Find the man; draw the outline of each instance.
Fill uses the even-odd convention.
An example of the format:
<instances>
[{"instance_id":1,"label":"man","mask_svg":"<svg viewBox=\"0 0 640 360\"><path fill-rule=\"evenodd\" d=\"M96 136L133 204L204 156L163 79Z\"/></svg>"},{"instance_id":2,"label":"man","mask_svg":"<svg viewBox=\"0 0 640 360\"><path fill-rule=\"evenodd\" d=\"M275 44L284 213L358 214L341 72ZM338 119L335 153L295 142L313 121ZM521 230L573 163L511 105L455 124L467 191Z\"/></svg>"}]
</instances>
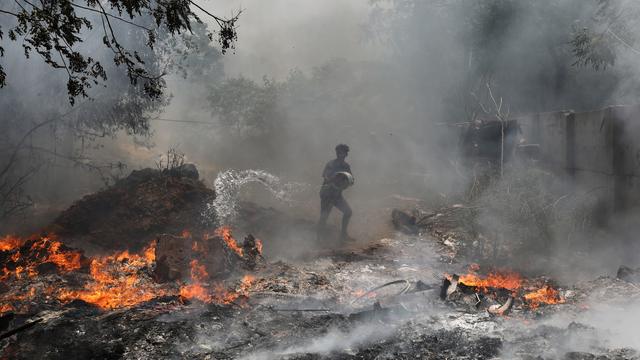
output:
<instances>
[{"instance_id":1,"label":"man","mask_svg":"<svg viewBox=\"0 0 640 360\"><path fill-rule=\"evenodd\" d=\"M340 210L343 214L342 221L341 233L340 237L342 241L354 241L349 235L347 231L349 222L352 215L352 211L349 205L342 195L342 191L353 184L353 179L350 166L345 160L349 151L349 147L344 144L340 144L335 147L336 155L336 159L329 161L326 165L323 172L323 184L320 191L321 207L321 213L318 225L318 237L320 238L325 229L327 220L331 210L334 206Z\"/></svg>"}]
</instances>

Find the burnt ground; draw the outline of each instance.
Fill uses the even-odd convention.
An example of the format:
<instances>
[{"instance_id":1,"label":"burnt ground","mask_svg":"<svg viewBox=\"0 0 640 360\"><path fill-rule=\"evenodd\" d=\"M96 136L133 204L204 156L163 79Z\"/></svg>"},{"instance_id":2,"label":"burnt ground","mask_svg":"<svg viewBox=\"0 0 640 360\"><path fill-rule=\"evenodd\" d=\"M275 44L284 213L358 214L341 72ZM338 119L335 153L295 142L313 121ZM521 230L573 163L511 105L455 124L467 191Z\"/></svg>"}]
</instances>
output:
<instances>
[{"instance_id":1,"label":"burnt ground","mask_svg":"<svg viewBox=\"0 0 640 360\"><path fill-rule=\"evenodd\" d=\"M274 260L268 256L251 273L256 279L249 291L248 298L226 305L188 301L174 296L162 297L128 308L102 310L81 301L45 308L34 306L34 310L0 317L0 354L3 359L413 359L639 359L638 323L640 287L632 282L605 276L579 284L560 284L559 288L566 301L561 304L542 306L536 309L515 308L508 316L493 316L486 311L467 304L441 300L439 295L443 274L463 271L466 265L457 254L465 239L432 226L429 233L407 235L399 232L385 238L319 251L302 259ZM154 236L153 231L181 231L185 224L196 226L196 220L185 218L195 213L202 196L213 195L194 179L183 178L170 180L165 186L155 174L118 189L110 189L85 199L60 216L56 224L67 229L74 243L95 242L104 232L94 230L127 223L144 236ZM121 213L107 212L100 226L91 224L91 218L83 209L91 209L90 204L98 204L108 195L129 203ZM162 189L158 193L169 201L173 193L164 190L178 188L196 192L191 201L174 204L145 202L146 189ZM382 288L375 297L366 296L366 290L394 280L406 280L413 288L421 280L420 291L398 295L404 283ZM266 248L279 241L254 226L251 230L262 239ZM149 225L141 219L153 217L153 211L159 211L163 220L177 216L171 223L153 222ZM150 212L127 219L140 208L130 199L139 199ZM299 224L301 232L312 231L311 222L289 220ZM268 223L269 216L253 207L248 211ZM71 227L74 211L86 226ZM120 230L106 231L106 239L116 239Z\"/></svg>"},{"instance_id":2,"label":"burnt ground","mask_svg":"<svg viewBox=\"0 0 640 360\"><path fill-rule=\"evenodd\" d=\"M597 320L591 321L592 303L611 306L602 313L615 318L631 299L638 298L640 289L625 281L604 277L563 289L567 303L547 306L534 311L515 310L509 317L494 317L485 312L441 301L438 295L438 280L444 270L452 270L457 266L441 262L440 250L430 238L399 235L395 238L383 239L370 246L335 251L308 261L266 263L254 273L258 277L245 306L186 303L173 298L162 298L128 309L103 311L78 303L67 304L63 314L49 313L46 320L1 342L4 359L42 359L151 359L164 358L187 359L454 359L639 359L637 352L617 340L615 330L601 329ZM429 290L395 299L386 300L380 295L380 307L376 311L372 305L376 299L357 299L358 291L395 279L420 280L435 287ZM13 320L12 326L29 321L26 317ZM390 287L388 294L398 292Z\"/></svg>"}]
</instances>

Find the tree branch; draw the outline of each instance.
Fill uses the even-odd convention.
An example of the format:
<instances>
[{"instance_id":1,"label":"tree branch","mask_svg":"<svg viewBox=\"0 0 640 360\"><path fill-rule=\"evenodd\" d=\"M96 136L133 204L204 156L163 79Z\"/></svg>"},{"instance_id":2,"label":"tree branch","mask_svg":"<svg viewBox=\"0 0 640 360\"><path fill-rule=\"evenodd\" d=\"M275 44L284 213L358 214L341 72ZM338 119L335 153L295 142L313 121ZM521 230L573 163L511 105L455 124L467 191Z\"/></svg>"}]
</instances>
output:
<instances>
[{"instance_id":1,"label":"tree branch","mask_svg":"<svg viewBox=\"0 0 640 360\"><path fill-rule=\"evenodd\" d=\"M16 146L9 159L7 163L0 173L0 177L4 176L15 162L18 153L22 146L31 134L33 134L35 131L44 126L58 120L58 118L52 118L41 123L31 128L21 139Z\"/></svg>"},{"instance_id":2,"label":"tree branch","mask_svg":"<svg viewBox=\"0 0 640 360\"><path fill-rule=\"evenodd\" d=\"M227 20L223 19L209 12L199 5L193 1L189 0L189 4L190 3L202 11L206 14L211 17L217 22L219 26L222 26L221 22L222 23L227 23L231 20L236 20L239 15L239 14L232 18L233 19Z\"/></svg>"},{"instance_id":3,"label":"tree branch","mask_svg":"<svg viewBox=\"0 0 640 360\"><path fill-rule=\"evenodd\" d=\"M135 23L118 16L116 16L112 14L106 13L102 13L104 12L95 9L70 2L71 5L78 8L97 13L105 15L121 21L126 23L148 31L152 31L153 30L149 28Z\"/></svg>"},{"instance_id":4,"label":"tree branch","mask_svg":"<svg viewBox=\"0 0 640 360\"><path fill-rule=\"evenodd\" d=\"M15 17L18 17L18 15L19 14L8 11L0 9L0 13L11 15Z\"/></svg>"},{"instance_id":5,"label":"tree branch","mask_svg":"<svg viewBox=\"0 0 640 360\"><path fill-rule=\"evenodd\" d=\"M608 27L607 31L612 37L621 43L632 51L637 54L640 54L640 51L636 49L620 37L614 32L610 29Z\"/></svg>"}]
</instances>

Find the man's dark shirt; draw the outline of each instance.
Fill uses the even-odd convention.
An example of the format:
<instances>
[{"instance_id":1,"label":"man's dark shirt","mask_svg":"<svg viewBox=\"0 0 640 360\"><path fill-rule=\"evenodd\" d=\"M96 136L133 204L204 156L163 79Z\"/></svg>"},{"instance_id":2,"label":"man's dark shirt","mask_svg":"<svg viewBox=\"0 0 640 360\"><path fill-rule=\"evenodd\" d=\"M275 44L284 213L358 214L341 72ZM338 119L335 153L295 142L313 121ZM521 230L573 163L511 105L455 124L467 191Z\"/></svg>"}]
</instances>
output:
<instances>
[{"instance_id":1,"label":"man's dark shirt","mask_svg":"<svg viewBox=\"0 0 640 360\"><path fill-rule=\"evenodd\" d=\"M334 195L338 196L342 194L342 190L336 187L331 185L329 179L333 179L336 173L341 172L346 172L351 173L351 169L349 164L345 160L335 159L328 162L325 167L322 174L324 179L323 184L321 191L321 196L328 195Z\"/></svg>"}]
</instances>

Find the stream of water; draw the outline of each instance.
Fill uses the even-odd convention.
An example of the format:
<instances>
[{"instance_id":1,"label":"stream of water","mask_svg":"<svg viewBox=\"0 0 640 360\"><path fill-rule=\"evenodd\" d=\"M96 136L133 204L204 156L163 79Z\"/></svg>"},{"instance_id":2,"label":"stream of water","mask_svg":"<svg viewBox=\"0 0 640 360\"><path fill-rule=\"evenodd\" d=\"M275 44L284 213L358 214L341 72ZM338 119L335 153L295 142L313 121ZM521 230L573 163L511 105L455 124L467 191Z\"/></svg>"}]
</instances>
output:
<instances>
[{"instance_id":1,"label":"stream of water","mask_svg":"<svg viewBox=\"0 0 640 360\"><path fill-rule=\"evenodd\" d=\"M275 198L285 203L292 204L294 195L300 193L306 189L311 185L307 184L294 182L287 182L274 175L263 170L232 170L222 171L218 174L214 182L214 189L217 197L212 202L208 203L202 213L203 220L206 224L215 225L229 224L233 222L238 213L240 189L244 186L251 183L257 183L262 185Z\"/></svg>"}]
</instances>

